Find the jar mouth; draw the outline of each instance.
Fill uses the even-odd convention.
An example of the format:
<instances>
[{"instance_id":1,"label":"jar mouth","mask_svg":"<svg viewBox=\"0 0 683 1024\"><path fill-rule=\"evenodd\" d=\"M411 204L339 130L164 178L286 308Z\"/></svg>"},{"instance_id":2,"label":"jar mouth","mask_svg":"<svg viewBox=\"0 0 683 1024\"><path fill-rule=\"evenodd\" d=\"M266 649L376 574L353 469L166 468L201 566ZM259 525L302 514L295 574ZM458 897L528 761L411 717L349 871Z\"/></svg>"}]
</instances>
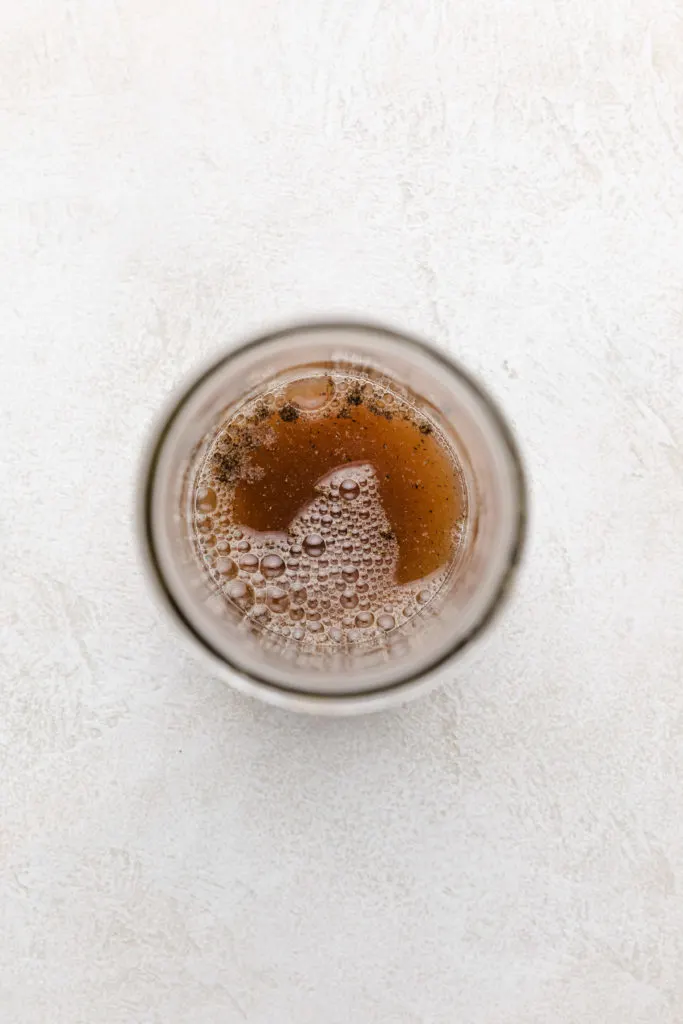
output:
<instances>
[{"instance_id":1,"label":"jar mouth","mask_svg":"<svg viewBox=\"0 0 683 1024\"><path fill-rule=\"evenodd\" d=\"M365 321L344 320L296 324L253 338L223 353L181 391L163 413L144 453L138 492L138 524L143 558L158 597L194 648L203 651L215 669L229 673L240 689L274 703L286 706L309 705L310 710L341 708L354 703L361 711L363 706L420 688L446 664L472 644L494 620L504 605L524 550L527 527L527 492L524 467L515 437L494 400L455 359L428 343L385 326ZM184 608L165 571L155 524L154 502L163 452L176 425L206 384L236 361L271 344L304 339L322 333L365 332L384 342L418 354L438 367L448 378L454 378L470 392L486 412L504 451L515 497L512 532L504 567L486 604L466 631L415 668L402 671L398 662L392 680L370 687L327 691L281 683L256 667L247 665L229 650L220 649Z\"/></svg>"}]
</instances>

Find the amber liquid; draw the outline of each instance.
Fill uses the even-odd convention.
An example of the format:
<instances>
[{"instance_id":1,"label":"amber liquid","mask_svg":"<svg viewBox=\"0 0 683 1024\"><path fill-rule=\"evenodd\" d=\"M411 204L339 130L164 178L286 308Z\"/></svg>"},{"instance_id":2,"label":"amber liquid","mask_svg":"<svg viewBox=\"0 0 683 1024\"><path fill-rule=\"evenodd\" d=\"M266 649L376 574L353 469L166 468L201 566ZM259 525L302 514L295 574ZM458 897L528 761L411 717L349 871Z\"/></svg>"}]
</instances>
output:
<instances>
[{"instance_id":1,"label":"amber liquid","mask_svg":"<svg viewBox=\"0 0 683 1024\"><path fill-rule=\"evenodd\" d=\"M355 640L393 630L432 598L455 559L467 511L466 491L456 454L438 424L436 414L412 395L394 393L386 384L337 372L311 374L261 394L227 417L208 448L197 489L196 513L200 552L217 579L224 581L227 595L251 614L297 640Z\"/></svg>"}]
</instances>

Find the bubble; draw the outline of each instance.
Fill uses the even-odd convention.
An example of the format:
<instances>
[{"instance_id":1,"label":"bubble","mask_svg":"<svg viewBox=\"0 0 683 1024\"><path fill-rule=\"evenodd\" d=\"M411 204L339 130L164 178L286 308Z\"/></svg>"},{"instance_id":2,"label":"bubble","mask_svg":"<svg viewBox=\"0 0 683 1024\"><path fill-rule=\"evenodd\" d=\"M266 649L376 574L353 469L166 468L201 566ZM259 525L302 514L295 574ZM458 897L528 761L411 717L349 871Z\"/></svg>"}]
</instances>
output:
<instances>
[{"instance_id":1,"label":"bubble","mask_svg":"<svg viewBox=\"0 0 683 1024\"><path fill-rule=\"evenodd\" d=\"M269 620L270 616L268 609L265 605L259 604L253 607L251 614L251 618L259 624L263 624Z\"/></svg>"},{"instance_id":2,"label":"bubble","mask_svg":"<svg viewBox=\"0 0 683 1024\"><path fill-rule=\"evenodd\" d=\"M429 590L423 589L417 594L417 598L418 603L422 604L426 604L430 599L431 595Z\"/></svg>"},{"instance_id":3,"label":"bubble","mask_svg":"<svg viewBox=\"0 0 683 1024\"><path fill-rule=\"evenodd\" d=\"M362 629L371 627L374 623L374 617L372 613L368 611L362 611L357 614L355 620L355 626Z\"/></svg>"},{"instance_id":4,"label":"bubble","mask_svg":"<svg viewBox=\"0 0 683 1024\"><path fill-rule=\"evenodd\" d=\"M305 412L312 412L322 409L333 397L335 388L332 379L326 376L315 376L294 381L288 385L285 391L285 397L288 402Z\"/></svg>"},{"instance_id":5,"label":"bubble","mask_svg":"<svg viewBox=\"0 0 683 1024\"><path fill-rule=\"evenodd\" d=\"M310 523L315 525L319 524L321 520L321 516L316 513L312 513L309 518Z\"/></svg>"},{"instance_id":6,"label":"bubble","mask_svg":"<svg viewBox=\"0 0 683 1024\"><path fill-rule=\"evenodd\" d=\"M222 539L216 542L216 550L222 553L229 552L230 550L230 545L228 541Z\"/></svg>"},{"instance_id":7,"label":"bubble","mask_svg":"<svg viewBox=\"0 0 683 1024\"><path fill-rule=\"evenodd\" d=\"M296 621L300 621L304 616L304 609L300 607L294 607L289 609L289 616L291 620Z\"/></svg>"},{"instance_id":8,"label":"bubble","mask_svg":"<svg viewBox=\"0 0 683 1024\"><path fill-rule=\"evenodd\" d=\"M237 606L243 610L248 610L254 604L254 596L253 591L250 585L239 579L232 580L226 589L226 594Z\"/></svg>"},{"instance_id":9,"label":"bubble","mask_svg":"<svg viewBox=\"0 0 683 1024\"><path fill-rule=\"evenodd\" d=\"M219 556L215 562L215 568L218 573L230 579L237 575L237 566L233 559L227 556Z\"/></svg>"},{"instance_id":10,"label":"bubble","mask_svg":"<svg viewBox=\"0 0 683 1024\"><path fill-rule=\"evenodd\" d=\"M293 639L298 640L302 640L305 636L305 630L301 626L297 626L292 629L291 635Z\"/></svg>"},{"instance_id":11,"label":"bubble","mask_svg":"<svg viewBox=\"0 0 683 1024\"><path fill-rule=\"evenodd\" d=\"M250 552L246 552L240 559L239 564L240 568L249 573L256 572L259 566L259 560L258 556Z\"/></svg>"},{"instance_id":12,"label":"bubble","mask_svg":"<svg viewBox=\"0 0 683 1024\"><path fill-rule=\"evenodd\" d=\"M394 616L385 612L377 618L377 624L383 631L388 631L394 628L396 624Z\"/></svg>"},{"instance_id":13,"label":"bubble","mask_svg":"<svg viewBox=\"0 0 683 1024\"><path fill-rule=\"evenodd\" d=\"M322 616L320 611L315 610L307 611L306 615L307 621L317 621L321 620Z\"/></svg>"},{"instance_id":14,"label":"bubble","mask_svg":"<svg viewBox=\"0 0 683 1024\"><path fill-rule=\"evenodd\" d=\"M264 556L261 560L261 571L266 578L270 579L279 577L285 572L285 565L284 561L279 555L272 553Z\"/></svg>"},{"instance_id":15,"label":"bubble","mask_svg":"<svg viewBox=\"0 0 683 1024\"><path fill-rule=\"evenodd\" d=\"M360 593L364 593L368 591L369 587L368 582L362 581L357 584L356 590Z\"/></svg>"},{"instance_id":16,"label":"bubble","mask_svg":"<svg viewBox=\"0 0 683 1024\"><path fill-rule=\"evenodd\" d=\"M316 634L320 634L324 632L324 625L320 621L314 620L307 620L307 630L311 633Z\"/></svg>"},{"instance_id":17,"label":"bubble","mask_svg":"<svg viewBox=\"0 0 683 1024\"><path fill-rule=\"evenodd\" d=\"M343 637L342 630L337 627L333 627L328 630L328 636L333 642L338 643L342 641Z\"/></svg>"},{"instance_id":18,"label":"bubble","mask_svg":"<svg viewBox=\"0 0 683 1024\"><path fill-rule=\"evenodd\" d=\"M217 539L213 533L203 538L203 543L206 548L212 548L216 545Z\"/></svg>"},{"instance_id":19,"label":"bubble","mask_svg":"<svg viewBox=\"0 0 683 1024\"><path fill-rule=\"evenodd\" d=\"M342 577L345 582L350 583L354 582L358 579L359 575L359 571L356 567L349 565L345 565L342 569Z\"/></svg>"},{"instance_id":20,"label":"bubble","mask_svg":"<svg viewBox=\"0 0 683 1024\"><path fill-rule=\"evenodd\" d=\"M335 503L331 507L330 512L333 517L340 517L342 510L340 505Z\"/></svg>"},{"instance_id":21,"label":"bubble","mask_svg":"<svg viewBox=\"0 0 683 1024\"><path fill-rule=\"evenodd\" d=\"M353 543L349 541L345 541L342 545L342 552L345 554L350 554L353 550Z\"/></svg>"},{"instance_id":22,"label":"bubble","mask_svg":"<svg viewBox=\"0 0 683 1024\"><path fill-rule=\"evenodd\" d=\"M198 490L197 495L197 506L200 511L205 512L213 511L217 505L217 496L215 491L209 487L203 487Z\"/></svg>"},{"instance_id":23,"label":"bubble","mask_svg":"<svg viewBox=\"0 0 683 1024\"><path fill-rule=\"evenodd\" d=\"M201 515L203 516L197 516L195 521L197 530L199 533L206 534L211 533L213 528L213 520L208 516Z\"/></svg>"},{"instance_id":24,"label":"bubble","mask_svg":"<svg viewBox=\"0 0 683 1024\"><path fill-rule=\"evenodd\" d=\"M290 598L286 590L279 586L270 586L267 591L267 606L274 612L280 614L288 610Z\"/></svg>"},{"instance_id":25,"label":"bubble","mask_svg":"<svg viewBox=\"0 0 683 1024\"><path fill-rule=\"evenodd\" d=\"M322 516L321 521L322 526L328 528L332 525L333 519L330 514L326 514Z\"/></svg>"},{"instance_id":26,"label":"bubble","mask_svg":"<svg viewBox=\"0 0 683 1024\"><path fill-rule=\"evenodd\" d=\"M359 483L354 480L346 479L341 482L339 489L340 496L347 501L351 501L357 497L360 491Z\"/></svg>"},{"instance_id":27,"label":"bubble","mask_svg":"<svg viewBox=\"0 0 683 1024\"><path fill-rule=\"evenodd\" d=\"M306 602L307 598L307 590L302 584L294 583L291 588L291 598L293 603L298 604L302 604Z\"/></svg>"},{"instance_id":28,"label":"bubble","mask_svg":"<svg viewBox=\"0 0 683 1024\"><path fill-rule=\"evenodd\" d=\"M291 556L296 557L300 556L302 552L301 545L292 543L289 547L289 551Z\"/></svg>"},{"instance_id":29,"label":"bubble","mask_svg":"<svg viewBox=\"0 0 683 1024\"><path fill-rule=\"evenodd\" d=\"M243 540L238 543L237 548L238 552L248 552L252 549L248 540Z\"/></svg>"},{"instance_id":30,"label":"bubble","mask_svg":"<svg viewBox=\"0 0 683 1024\"><path fill-rule=\"evenodd\" d=\"M325 541L322 536L316 533L310 533L305 538L303 542L303 548L305 553L310 557L318 558L322 555L326 547Z\"/></svg>"},{"instance_id":31,"label":"bubble","mask_svg":"<svg viewBox=\"0 0 683 1024\"><path fill-rule=\"evenodd\" d=\"M340 600L341 606L345 608L354 608L358 603L358 596L352 591L346 591L341 595Z\"/></svg>"}]
</instances>

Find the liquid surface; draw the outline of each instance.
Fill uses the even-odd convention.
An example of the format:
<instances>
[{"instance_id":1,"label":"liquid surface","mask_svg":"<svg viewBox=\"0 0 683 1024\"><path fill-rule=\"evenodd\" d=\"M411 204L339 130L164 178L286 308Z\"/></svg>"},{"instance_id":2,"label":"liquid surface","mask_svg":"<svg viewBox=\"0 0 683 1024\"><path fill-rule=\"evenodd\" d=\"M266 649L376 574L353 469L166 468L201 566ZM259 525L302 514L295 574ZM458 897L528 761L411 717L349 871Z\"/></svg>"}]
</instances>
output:
<instances>
[{"instance_id":1,"label":"liquid surface","mask_svg":"<svg viewBox=\"0 0 683 1024\"><path fill-rule=\"evenodd\" d=\"M378 641L431 602L455 562L468 507L456 455L430 416L409 400L376 383L339 373L309 376L250 400L221 425L207 450L195 488L194 524L199 556L228 599L259 624L282 635L308 644Z\"/></svg>"}]
</instances>

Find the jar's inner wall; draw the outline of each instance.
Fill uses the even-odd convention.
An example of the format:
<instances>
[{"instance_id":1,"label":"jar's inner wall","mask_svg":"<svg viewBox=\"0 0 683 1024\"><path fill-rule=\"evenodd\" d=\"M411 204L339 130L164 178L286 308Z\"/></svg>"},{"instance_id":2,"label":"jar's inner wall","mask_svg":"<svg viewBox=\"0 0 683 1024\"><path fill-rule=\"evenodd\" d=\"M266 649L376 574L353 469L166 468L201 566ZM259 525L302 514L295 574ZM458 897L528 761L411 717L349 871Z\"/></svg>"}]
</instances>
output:
<instances>
[{"instance_id":1,"label":"jar's inner wall","mask_svg":"<svg viewBox=\"0 0 683 1024\"><path fill-rule=\"evenodd\" d=\"M273 686L319 694L363 693L397 684L447 656L483 619L502 585L517 537L520 494L514 463L496 417L470 383L429 351L388 333L355 327L333 327L290 332L236 352L198 382L176 409L161 440L150 480L150 543L165 590L188 628L216 658Z\"/></svg>"}]
</instances>

